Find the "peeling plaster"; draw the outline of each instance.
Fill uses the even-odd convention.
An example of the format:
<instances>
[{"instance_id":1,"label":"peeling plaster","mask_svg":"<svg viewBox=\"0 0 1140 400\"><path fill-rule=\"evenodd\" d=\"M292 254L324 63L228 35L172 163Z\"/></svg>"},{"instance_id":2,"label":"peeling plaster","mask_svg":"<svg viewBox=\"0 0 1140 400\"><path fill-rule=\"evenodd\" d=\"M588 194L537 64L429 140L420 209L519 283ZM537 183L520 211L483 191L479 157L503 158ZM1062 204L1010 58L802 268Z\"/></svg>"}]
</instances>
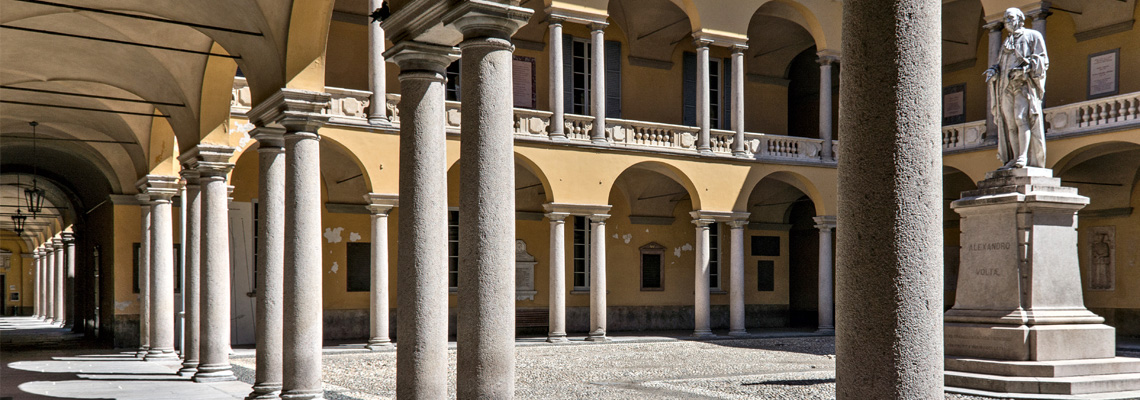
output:
<instances>
[{"instance_id":1,"label":"peeling plaster","mask_svg":"<svg viewBox=\"0 0 1140 400\"><path fill-rule=\"evenodd\" d=\"M360 234L355 232L350 232L349 239L350 242L356 242L360 240L362 238Z\"/></svg>"},{"instance_id":2,"label":"peeling plaster","mask_svg":"<svg viewBox=\"0 0 1140 400\"><path fill-rule=\"evenodd\" d=\"M629 244L630 243L633 236L631 235L633 234L626 234L622 236L622 238L625 244Z\"/></svg>"},{"instance_id":3,"label":"peeling plaster","mask_svg":"<svg viewBox=\"0 0 1140 400\"><path fill-rule=\"evenodd\" d=\"M330 269L329 273L337 273L339 270L339 263L334 261Z\"/></svg>"},{"instance_id":4,"label":"peeling plaster","mask_svg":"<svg viewBox=\"0 0 1140 400\"><path fill-rule=\"evenodd\" d=\"M674 254L677 258L681 257L681 253L684 251L693 251L693 246L689 243L687 243L682 246L674 249Z\"/></svg>"},{"instance_id":5,"label":"peeling plaster","mask_svg":"<svg viewBox=\"0 0 1140 400\"><path fill-rule=\"evenodd\" d=\"M119 301L115 302L115 306L116 310L120 311L124 310L130 306L135 302L129 300L127 301Z\"/></svg>"},{"instance_id":6,"label":"peeling plaster","mask_svg":"<svg viewBox=\"0 0 1140 400\"><path fill-rule=\"evenodd\" d=\"M340 243L343 239L341 233L344 229L343 227L338 227L336 228L326 228L325 233L322 235L327 239L328 243Z\"/></svg>"}]
</instances>

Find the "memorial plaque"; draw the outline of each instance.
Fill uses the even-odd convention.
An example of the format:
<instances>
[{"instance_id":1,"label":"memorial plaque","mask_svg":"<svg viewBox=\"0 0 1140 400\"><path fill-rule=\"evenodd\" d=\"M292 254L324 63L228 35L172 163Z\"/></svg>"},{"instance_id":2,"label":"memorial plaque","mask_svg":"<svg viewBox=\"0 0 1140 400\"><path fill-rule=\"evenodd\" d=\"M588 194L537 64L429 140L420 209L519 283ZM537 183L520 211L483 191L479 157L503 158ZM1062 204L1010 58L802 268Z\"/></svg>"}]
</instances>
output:
<instances>
[{"instance_id":1,"label":"memorial plaque","mask_svg":"<svg viewBox=\"0 0 1140 400\"><path fill-rule=\"evenodd\" d=\"M965 94L966 86L964 83L945 87L943 90L943 118L942 125L948 125L957 124L965 122Z\"/></svg>"},{"instance_id":2,"label":"memorial plaque","mask_svg":"<svg viewBox=\"0 0 1140 400\"><path fill-rule=\"evenodd\" d=\"M1108 96L1118 94L1119 90L1118 80L1119 64L1119 49L1116 49L1093 54L1089 56L1089 67L1088 98L1094 98Z\"/></svg>"},{"instance_id":3,"label":"memorial plaque","mask_svg":"<svg viewBox=\"0 0 1140 400\"><path fill-rule=\"evenodd\" d=\"M1090 229L1089 251L1090 269L1089 274L1090 290L1099 291L1113 291L1115 287L1115 226L1097 226Z\"/></svg>"},{"instance_id":4,"label":"memorial plaque","mask_svg":"<svg viewBox=\"0 0 1140 400\"><path fill-rule=\"evenodd\" d=\"M513 77L513 85L514 107L524 108L528 108L532 109L536 107L535 80L535 70L534 72L535 61L534 57L514 56L512 65Z\"/></svg>"}]
</instances>

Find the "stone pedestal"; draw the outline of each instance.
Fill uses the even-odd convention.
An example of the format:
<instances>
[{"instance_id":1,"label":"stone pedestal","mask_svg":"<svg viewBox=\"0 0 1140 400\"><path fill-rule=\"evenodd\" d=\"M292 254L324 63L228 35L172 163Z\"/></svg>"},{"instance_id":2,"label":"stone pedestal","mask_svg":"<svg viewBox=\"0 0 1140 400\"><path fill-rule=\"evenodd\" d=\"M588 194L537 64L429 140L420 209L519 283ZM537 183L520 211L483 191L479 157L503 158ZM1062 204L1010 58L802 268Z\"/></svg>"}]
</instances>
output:
<instances>
[{"instance_id":1,"label":"stone pedestal","mask_svg":"<svg viewBox=\"0 0 1140 400\"><path fill-rule=\"evenodd\" d=\"M946 381L948 386L999 393L1054 394L1072 394L1140 389L1140 360L1115 359L1115 330L1084 307L1077 251L1077 211L1088 204L1088 198L1078 195L1075 188L1063 187L1048 168L1021 168L990 172L974 191L968 191L950 206L961 215L961 264L954 307L945 314ZM1129 384L1081 385L1090 381L1115 380L1133 381ZM1021 384L1038 378L1057 381L1049 385ZM1058 364L1068 369L1062 374L1050 372Z\"/></svg>"}]
</instances>

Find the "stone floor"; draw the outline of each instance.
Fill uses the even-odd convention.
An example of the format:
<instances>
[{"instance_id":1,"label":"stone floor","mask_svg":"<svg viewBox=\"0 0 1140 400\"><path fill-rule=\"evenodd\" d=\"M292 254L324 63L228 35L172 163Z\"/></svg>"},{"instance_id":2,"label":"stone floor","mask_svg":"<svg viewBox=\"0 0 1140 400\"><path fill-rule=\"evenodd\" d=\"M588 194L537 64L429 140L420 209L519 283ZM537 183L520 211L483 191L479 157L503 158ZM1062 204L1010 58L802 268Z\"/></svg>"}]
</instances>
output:
<instances>
[{"instance_id":1,"label":"stone floor","mask_svg":"<svg viewBox=\"0 0 1140 400\"><path fill-rule=\"evenodd\" d=\"M834 338L801 331L771 331L742 339L690 340L681 332L644 333L614 336L612 343L592 344L575 337L570 344L550 345L537 338L520 338L516 361L516 397L522 399L694 399L834 399ZM131 353L105 348L55 327L26 317L0 318L0 400L64 398L106 399L242 399L249 393L254 362L252 349L235 349L233 364L241 381L198 385L174 374L178 363L139 362ZM324 357L326 399L394 399L395 379L395 350L370 352L355 344L340 343L327 345ZM1122 342L1121 355L1140 356L1140 342ZM449 356L450 393L454 396L455 350ZM947 399L961 400L981 398L948 394Z\"/></svg>"}]
</instances>

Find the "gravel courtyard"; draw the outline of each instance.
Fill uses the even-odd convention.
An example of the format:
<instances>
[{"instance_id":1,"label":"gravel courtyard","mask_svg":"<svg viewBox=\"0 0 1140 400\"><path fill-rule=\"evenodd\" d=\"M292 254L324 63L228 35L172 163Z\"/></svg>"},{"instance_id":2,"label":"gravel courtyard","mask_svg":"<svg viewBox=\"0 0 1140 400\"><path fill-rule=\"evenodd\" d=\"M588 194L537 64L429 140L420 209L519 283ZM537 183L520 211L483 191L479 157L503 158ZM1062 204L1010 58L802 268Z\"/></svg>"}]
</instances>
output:
<instances>
[{"instance_id":1,"label":"gravel courtyard","mask_svg":"<svg viewBox=\"0 0 1140 400\"><path fill-rule=\"evenodd\" d=\"M530 345L517 347L516 377L516 397L520 399L684 399L701 398L724 399L834 399L834 341L832 337L796 337L701 341L615 342L603 344ZM373 353L329 354L324 355L324 380L329 399L395 399L395 351ZM239 378L251 383L254 358L233 359ZM455 396L455 350L449 353L449 393ZM948 395L946 399L969 399L973 397Z\"/></svg>"}]
</instances>

